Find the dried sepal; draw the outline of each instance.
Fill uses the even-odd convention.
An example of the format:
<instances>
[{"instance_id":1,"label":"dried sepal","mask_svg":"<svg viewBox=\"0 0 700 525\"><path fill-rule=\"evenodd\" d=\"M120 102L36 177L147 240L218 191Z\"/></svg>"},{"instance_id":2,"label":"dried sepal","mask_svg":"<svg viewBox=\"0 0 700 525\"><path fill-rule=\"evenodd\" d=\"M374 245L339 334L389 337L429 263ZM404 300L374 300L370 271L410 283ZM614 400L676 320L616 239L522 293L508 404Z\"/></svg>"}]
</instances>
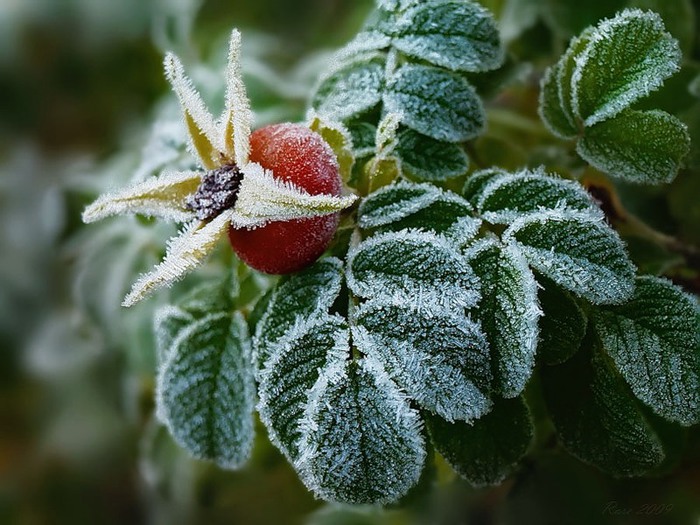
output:
<instances>
[{"instance_id":1,"label":"dried sepal","mask_svg":"<svg viewBox=\"0 0 700 525\"><path fill-rule=\"evenodd\" d=\"M173 238L169 243L167 254L162 262L156 266L154 270L141 276L136 282L122 304L127 307L135 304L157 288L170 285L201 264L213 249L218 241L228 230L233 211L229 210L207 223L198 222L191 225L177 237Z\"/></svg>"},{"instance_id":2,"label":"dried sepal","mask_svg":"<svg viewBox=\"0 0 700 525\"><path fill-rule=\"evenodd\" d=\"M226 73L226 85L225 108L222 118L224 149L227 156L231 157L234 163L240 166L247 164L249 159L252 114L243 80L242 69L240 61L241 36L240 31L233 29L230 39L228 61Z\"/></svg>"},{"instance_id":3,"label":"dried sepal","mask_svg":"<svg viewBox=\"0 0 700 525\"><path fill-rule=\"evenodd\" d=\"M157 217L176 222L186 222L194 219L194 214L185 206L185 198L196 190L201 181L199 172L166 172L157 177L152 178L115 192L104 194L86 208L83 213L82 218L85 223L91 223L113 215L124 214L140 214L148 216Z\"/></svg>"},{"instance_id":4,"label":"dried sepal","mask_svg":"<svg viewBox=\"0 0 700 525\"><path fill-rule=\"evenodd\" d=\"M232 212L231 220L235 227L251 229L262 226L272 221L285 221L313 217L338 212L352 205L357 196L352 195L338 197L326 194L312 195L295 185L274 177L272 172L255 163L249 163L242 170L244 174L236 205Z\"/></svg>"},{"instance_id":5,"label":"dried sepal","mask_svg":"<svg viewBox=\"0 0 700 525\"><path fill-rule=\"evenodd\" d=\"M214 169L221 165L220 155L224 150L220 134L214 119L206 107L198 91L194 88L190 79L185 75L183 65L177 56L172 53L167 53L164 60L164 67L166 76L178 98L182 107L193 151L206 169Z\"/></svg>"}]
</instances>

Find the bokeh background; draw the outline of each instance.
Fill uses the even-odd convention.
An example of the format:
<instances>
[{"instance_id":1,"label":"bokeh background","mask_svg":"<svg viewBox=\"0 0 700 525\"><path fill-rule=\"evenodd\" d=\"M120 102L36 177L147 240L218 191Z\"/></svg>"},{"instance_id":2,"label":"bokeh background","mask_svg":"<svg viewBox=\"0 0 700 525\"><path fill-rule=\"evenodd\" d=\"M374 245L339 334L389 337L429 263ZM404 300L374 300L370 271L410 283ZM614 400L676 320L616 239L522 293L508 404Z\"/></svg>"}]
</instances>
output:
<instances>
[{"instance_id":1,"label":"bokeh background","mask_svg":"<svg viewBox=\"0 0 700 525\"><path fill-rule=\"evenodd\" d=\"M261 432L250 465L240 472L225 472L187 457L152 418L154 361L151 328L153 310L178 291L178 287L128 311L118 306L135 275L158 260L174 227L127 217L87 227L80 223L81 208L99 193L155 172L164 164L187 164L177 106L163 79L161 61L165 50L177 51L214 108L221 100L221 75L228 33L236 25L244 34L244 72L258 123L303 119L308 95L331 51L353 35L374 3L370 0L0 0L0 524L177 524L181 523L284 524L650 523L700 523L700 437L691 432L685 456L674 472L653 480L615 481L573 460L552 444L542 446L530 456L519 475L500 487L473 490L442 465L435 466L435 480L398 509L335 509L313 499ZM567 37L626 4L628 0L575 2L566 0L484 0L500 16L511 53L529 67L512 69L507 99L533 113L536 82L532 74L563 51ZM700 184L686 175L660 193L623 188L645 220L693 242L700 240ZM502 148L494 135L491 161L506 166L547 160L548 149L522 141L519 147ZM697 21L692 15L678 29L689 57L698 59ZM652 253L648 269L673 265L673 253ZM635 515L644 503L671 506L657 516ZM688 120L700 129L700 109L687 104ZM684 276L688 288L698 290L696 274ZM225 271L213 262L202 274ZM546 5L547 17L531 6ZM479 87L487 95L488 81Z\"/></svg>"}]
</instances>

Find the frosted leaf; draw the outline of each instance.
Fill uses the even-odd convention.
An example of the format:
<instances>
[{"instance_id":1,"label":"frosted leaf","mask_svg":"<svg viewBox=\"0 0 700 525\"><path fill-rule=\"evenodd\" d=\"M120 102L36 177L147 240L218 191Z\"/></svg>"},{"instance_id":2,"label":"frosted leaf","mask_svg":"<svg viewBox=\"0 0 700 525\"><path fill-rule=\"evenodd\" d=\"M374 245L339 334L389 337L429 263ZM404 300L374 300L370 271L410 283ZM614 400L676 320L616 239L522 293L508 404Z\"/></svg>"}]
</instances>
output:
<instances>
[{"instance_id":1,"label":"frosted leaf","mask_svg":"<svg viewBox=\"0 0 700 525\"><path fill-rule=\"evenodd\" d=\"M384 73L384 59L382 55L372 54L355 56L352 61L342 62L335 67L329 74L322 79L313 96L311 106L323 117L331 120L342 121L358 115L376 106L381 100L381 95Z\"/></svg>"},{"instance_id":2,"label":"frosted leaf","mask_svg":"<svg viewBox=\"0 0 700 525\"><path fill-rule=\"evenodd\" d=\"M243 166L248 163L250 148L250 137L251 123L253 117L243 80L243 74L240 59L241 33L235 28L231 34L230 38L228 59L226 73L226 84L225 107L221 122L224 132L224 151L227 157L233 160L233 163L239 166Z\"/></svg>"},{"instance_id":3,"label":"frosted leaf","mask_svg":"<svg viewBox=\"0 0 700 525\"><path fill-rule=\"evenodd\" d=\"M311 109L308 116L309 123L308 127L320 135L329 146L335 155L339 168L339 172L342 180L347 182L350 178L355 159L353 152L353 140L349 130L342 124L338 122L332 122L324 120L320 117Z\"/></svg>"},{"instance_id":4,"label":"frosted leaf","mask_svg":"<svg viewBox=\"0 0 700 525\"><path fill-rule=\"evenodd\" d=\"M443 238L431 233L414 230L404 230L376 235L364 241L348 254L347 271L348 286L357 296L370 299L382 295L404 300L413 304L438 304L449 308L474 306L479 298L478 282L463 256Z\"/></svg>"},{"instance_id":5,"label":"frosted leaf","mask_svg":"<svg viewBox=\"0 0 700 525\"><path fill-rule=\"evenodd\" d=\"M575 123L570 121L564 107L564 103L561 99L559 93L559 86L557 79L562 66L560 62L546 69L540 83L540 93L539 98L538 113L541 119L549 131L556 136L563 139L572 139L577 136L578 130Z\"/></svg>"},{"instance_id":6,"label":"frosted leaf","mask_svg":"<svg viewBox=\"0 0 700 525\"><path fill-rule=\"evenodd\" d=\"M120 214L138 214L157 217L176 222L186 222L194 219L194 213L185 206L185 199L187 195L194 193L201 182L201 174L197 172L178 172L163 174L114 192L106 193L102 195L85 209L81 219L86 223L91 223L112 216Z\"/></svg>"},{"instance_id":7,"label":"frosted leaf","mask_svg":"<svg viewBox=\"0 0 700 525\"><path fill-rule=\"evenodd\" d=\"M469 1L441 1L439 2L418 2L399 15L391 26L392 46L410 56L455 71L478 72L491 70L501 66L505 54L500 42L497 26L490 12L475 2Z\"/></svg>"},{"instance_id":8,"label":"frosted leaf","mask_svg":"<svg viewBox=\"0 0 700 525\"><path fill-rule=\"evenodd\" d=\"M540 319L540 339L537 351L538 358L542 359L548 365L562 364L579 350L586 332L588 321L583 311L571 295L546 278L539 277L540 288L538 296L543 315Z\"/></svg>"},{"instance_id":9,"label":"frosted leaf","mask_svg":"<svg viewBox=\"0 0 700 525\"><path fill-rule=\"evenodd\" d=\"M377 30L369 24L350 41L337 52L336 59L341 60L362 54L384 50L390 46L391 40L389 36Z\"/></svg>"},{"instance_id":10,"label":"frosted leaf","mask_svg":"<svg viewBox=\"0 0 700 525\"><path fill-rule=\"evenodd\" d=\"M348 123L348 129L352 137L353 150L356 158L364 158L374 153L376 132L376 127L369 123L361 121Z\"/></svg>"},{"instance_id":11,"label":"frosted leaf","mask_svg":"<svg viewBox=\"0 0 700 525\"><path fill-rule=\"evenodd\" d=\"M663 20L668 32L678 40L684 55L691 56L695 41L695 31L696 7L694 7L693 0L679 0L671 2L667 0L630 0L627 6L653 11L659 14Z\"/></svg>"},{"instance_id":12,"label":"frosted leaf","mask_svg":"<svg viewBox=\"0 0 700 525\"><path fill-rule=\"evenodd\" d=\"M249 163L242 168L243 175L235 206L231 211L230 218L232 223L235 227L253 229L274 221L286 221L297 219L309 218L338 212L352 205L356 199L356 195L340 196L321 194L312 195L302 188L282 179L274 177L271 171L265 169L257 163Z\"/></svg>"},{"instance_id":13,"label":"frosted leaf","mask_svg":"<svg viewBox=\"0 0 700 525\"><path fill-rule=\"evenodd\" d=\"M679 70L682 54L677 41L666 31L659 15L650 11L644 12L637 9L627 9L611 19L605 20L595 28L585 49L576 59L576 67L571 80L573 110L584 122L587 127L614 116L662 85L664 80Z\"/></svg>"},{"instance_id":14,"label":"frosted leaf","mask_svg":"<svg viewBox=\"0 0 700 525\"><path fill-rule=\"evenodd\" d=\"M521 393L531 375L535 362L535 355L538 339L538 320L541 315L537 298L537 285L534 277L522 255L513 246L501 246L495 241L484 240L475 244L467 253L469 263L482 283L482 298L476 311L490 348L495 391L504 397L511 398Z\"/></svg>"},{"instance_id":15,"label":"frosted leaf","mask_svg":"<svg viewBox=\"0 0 700 525\"><path fill-rule=\"evenodd\" d=\"M256 362L260 365L269 358L272 345L284 335L301 320L310 318L320 313L326 313L339 295L342 281L343 264L339 259L329 257L318 261L310 267L302 271L281 280L273 290L265 311L257 325L254 341L254 347Z\"/></svg>"},{"instance_id":16,"label":"frosted leaf","mask_svg":"<svg viewBox=\"0 0 700 525\"><path fill-rule=\"evenodd\" d=\"M421 0L377 0L377 5L381 8L390 11L402 11L412 6L421 2Z\"/></svg>"},{"instance_id":17,"label":"frosted leaf","mask_svg":"<svg viewBox=\"0 0 700 525\"><path fill-rule=\"evenodd\" d=\"M151 293L157 288L170 285L180 279L187 273L201 264L206 257L212 252L220 238L227 232L230 224L231 210L222 213L208 223L196 222L190 225L177 237L170 240L165 258L150 272L139 277L128 294L123 301L122 306L131 306Z\"/></svg>"},{"instance_id":18,"label":"frosted leaf","mask_svg":"<svg viewBox=\"0 0 700 525\"><path fill-rule=\"evenodd\" d=\"M488 395L491 376L488 344L477 323L473 322L462 312L450 310L436 306L431 309L401 301L390 301L380 298L363 304L357 315L356 326L351 327L353 342L364 355L373 357L381 362L389 376L418 404L448 420L473 421L491 410L491 402Z\"/></svg>"},{"instance_id":19,"label":"frosted leaf","mask_svg":"<svg viewBox=\"0 0 700 525\"><path fill-rule=\"evenodd\" d=\"M246 324L240 313L215 312L201 318L179 332L158 373L156 392L157 415L166 425L176 441L190 452L194 457L213 461L222 468L239 468L248 458L252 448L254 434L253 417L255 390Z\"/></svg>"},{"instance_id":20,"label":"frosted leaf","mask_svg":"<svg viewBox=\"0 0 700 525\"><path fill-rule=\"evenodd\" d=\"M451 142L461 142L475 137L483 131L485 124L485 113L480 99L471 85L460 75L438 68L420 65L403 65L388 81L383 96L385 111L401 114L403 118L402 123L416 131L433 139Z\"/></svg>"},{"instance_id":21,"label":"frosted leaf","mask_svg":"<svg viewBox=\"0 0 700 525\"><path fill-rule=\"evenodd\" d=\"M349 331L346 321L336 316L322 315L307 319L301 319L277 342L259 377L259 403L258 408L262 421L266 425L271 440L284 454L292 462L298 458L298 442L301 437L301 422L309 400L309 392L315 384L324 368L344 362L350 356Z\"/></svg>"},{"instance_id":22,"label":"frosted leaf","mask_svg":"<svg viewBox=\"0 0 700 525\"><path fill-rule=\"evenodd\" d=\"M300 458L296 465L302 480L316 495L328 501L352 504L387 504L397 501L418 481L426 456L420 417L394 383L373 359L365 358L358 362L349 362L324 372L310 394L311 401L305 415L306 423L300 445Z\"/></svg>"},{"instance_id":23,"label":"frosted leaf","mask_svg":"<svg viewBox=\"0 0 700 525\"><path fill-rule=\"evenodd\" d=\"M157 362L160 364L164 363L167 358L170 351L173 347L173 343L181 331L193 323L195 320L194 316L177 306L171 305L165 305L158 309L154 316L154 327Z\"/></svg>"},{"instance_id":24,"label":"frosted leaf","mask_svg":"<svg viewBox=\"0 0 700 525\"><path fill-rule=\"evenodd\" d=\"M512 176L509 172L500 168L489 168L474 172L469 175L462 191L462 195L473 204L476 205L480 198L481 194L488 184L498 178Z\"/></svg>"},{"instance_id":25,"label":"frosted leaf","mask_svg":"<svg viewBox=\"0 0 700 525\"><path fill-rule=\"evenodd\" d=\"M489 413L470 424L459 421L451 423L439 417L431 415L426 415L426 427L434 446L456 472L474 486L479 487L498 484L514 472L518 463L525 455L532 441L534 434L533 422L528 408L523 399L519 397L511 400L498 399Z\"/></svg>"},{"instance_id":26,"label":"frosted leaf","mask_svg":"<svg viewBox=\"0 0 700 525\"><path fill-rule=\"evenodd\" d=\"M491 223L504 224L510 224L517 218L548 209L570 210L588 213L593 217L603 219L603 214L591 197L579 183L559 178L555 175L548 175L539 169L534 171L526 170L508 176L496 177L486 184L476 200L476 207L485 220Z\"/></svg>"},{"instance_id":27,"label":"frosted leaf","mask_svg":"<svg viewBox=\"0 0 700 525\"><path fill-rule=\"evenodd\" d=\"M568 48L560 60L556 80L559 100L565 117L578 133L584 125L572 107L572 91L574 88L572 85L572 78L576 69L577 63L577 59L586 48L595 29L592 27L588 27L577 37L572 38Z\"/></svg>"},{"instance_id":28,"label":"frosted leaf","mask_svg":"<svg viewBox=\"0 0 700 525\"><path fill-rule=\"evenodd\" d=\"M503 234L504 243L514 243L534 268L564 288L596 304L615 304L623 302L631 297L634 287L635 270L617 233L601 220L592 218L589 214L552 210L517 219Z\"/></svg>"},{"instance_id":29,"label":"frosted leaf","mask_svg":"<svg viewBox=\"0 0 700 525\"><path fill-rule=\"evenodd\" d=\"M627 110L613 118L586 128L585 133L577 145L577 152L592 165L614 177L640 183L656 184L669 182L674 179L680 167L681 160L690 151L690 138L687 127L677 118L662 111L641 111Z\"/></svg>"},{"instance_id":30,"label":"frosted leaf","mask_svg":"<svg viewBox=\"0 0 700 525\"><path fill-rule=\"evenodd\" d=\"M220 152L225 151L223 139L212 116L207 109L199 94L194 88L190 79L185 76L183 67L178 57L171 53L165 55L164 64L166 76L171 84L181 104L192 148L199 158L204 168L209 169L215 169L220 166Z\"/></svg>"},{"instance_id":31,"label":"frosted leaf","mask_svg":"<svg viewBox=\"0 0 700 525\"><path fill-rule=\"evenodd\" d=\"M377 125L375 139L375 150L378 157L387 157L392 154L397 145L397 132L401 122L402 114L388 112L383 116Z\"/></svg>"},{"instance_id":32,"label":"frosted leaf","mask_svg":"<svg viewBox=\"0 0 700 525\"><path fill-rule=\"evenodd\" d=\"M236 264L234 261L232 270L226 279L215 279L202 282L178 299L177 306L182 310L194 316L200 317L214 311L227 311L231 309L235 306L232 300L238 297L239 289L239 285L237 277L237 265L242 263Z\"/></svg>"},{"instance_id":33,"label":"frosted leaf","mask_svg":"<svg viewBox=\"0 0 700 525\"><path fill-rule=\"evenodd\" d=\"M566 449L577 458L617 477L626 477L642 475L661 464L665 456L662 444L627 387L609 366L605 359L596 352L592 359L588 347L562 365L542 368L542 382L545 401L559 440Z\"/></svg>"},{"instance_id":34,"label":"frosted leaf","mask_svg":"<svg viewBox=\"0 0 700 525\"><path fill-rule=\"evenodd\" d=\"M626 304L596 310L593 317L595 329L601 340L604 349L613 359L617 368L636 396L663 417L686 426L697 424L700 420L700 314L696 300L669 282L655 277L646 276L638 278L634 296Z\"/></svg>"},{"instance_id":35,"label":"frosted leaf","mask_svg":"<svg viewBox=\"0 0 700 525\"><path fill-rule=\"evenodd\" d=\"M401 160L403 173L411 178L425 181L438 182L463 175L468 171L469 159L463 148L458 144L436 140L409 129L400 132L398 136L398 142L395 153Z\"/></svg>"},{"instance_id":36,"label":"frosted leaf","mask_svg":"<svg viewBox=\"0 0 700 525\"><path fill-rule=\"evenodd\" d=\"M400 182L381 189L371 194L361 202L358 212L358 222L361 228L369 229L397 231L403 229L418 228L454 236L461 241L467 241L475 235L481 223L478 219L471 217L472 209L468 202L452 192L446 191L429 184L417 184L406 182Z\"/></svg>"}]
</instances>

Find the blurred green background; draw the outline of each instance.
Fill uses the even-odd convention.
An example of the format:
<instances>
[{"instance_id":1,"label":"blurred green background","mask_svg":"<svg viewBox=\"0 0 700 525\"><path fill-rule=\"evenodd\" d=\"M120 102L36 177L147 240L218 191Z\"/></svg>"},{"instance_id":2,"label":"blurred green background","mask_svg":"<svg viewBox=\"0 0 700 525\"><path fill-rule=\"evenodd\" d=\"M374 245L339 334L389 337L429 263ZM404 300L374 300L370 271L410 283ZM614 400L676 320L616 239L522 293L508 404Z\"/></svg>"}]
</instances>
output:
<instances>
[{"instance_id":1,"label":"blurred green background","mask_svg":"<svg viewBox=\"0 0 700 525\"><path fill-rule=\"evenodd\" d=\"M369 0L0 0L0 524L185 523L275 524L296 523L486 524L500 523L700 523L700 439L691 433L685 459L674 473L651 480L615 481L575 461L549 443L532 455L516 478L493 489L471 489L440 463L434 468L435 479L397 509L342 509L324 506L309 495L289 466L260 433L252 463L241 472L225 472L188 458L152 419L154 358L150 318L155 307L168 300L168 292L127 311L118 306L134 276L158 259L174 227L128 218L85 228L80 222L80 210L99 192L156 171L166 163L184 162L179 116L162 74L161 59L167 49L178 53L212 105L221 100L221 72L228 33L235 25L244 31L244 72L258 123L303 119L306 99L331 50L352 37L374 2ZM609 15L626 2L584 2L587 19L563 0L546 0L550 18L533 14L534 0L483 2L500 14L513 55L537 68L556 59L566 38L600 16ZM698 200L698 183L681 176L677 185L660 195L630 190L646 219L671 227L692 239L700 236L700 208L684 199ZM522 153L528 143L500 150L497 123L482 148L495 147L491 160L505 166L547 158L548 148L536 146L534 155ZM500 99L505 106L523 104L531 114L536 84L531 82ZM697 59L696 21L690 17L686 48ZM659 515L637 515L644 504L667 505ZM204 275L223 271L214 263L203 270ZM670 264L668 254L658 254L658 264ZM658 200L670 201L659 213ZM527 78L524 69L512 78ZM698 108L690 116L700 122Z\"/></svg>"}]
</instances>

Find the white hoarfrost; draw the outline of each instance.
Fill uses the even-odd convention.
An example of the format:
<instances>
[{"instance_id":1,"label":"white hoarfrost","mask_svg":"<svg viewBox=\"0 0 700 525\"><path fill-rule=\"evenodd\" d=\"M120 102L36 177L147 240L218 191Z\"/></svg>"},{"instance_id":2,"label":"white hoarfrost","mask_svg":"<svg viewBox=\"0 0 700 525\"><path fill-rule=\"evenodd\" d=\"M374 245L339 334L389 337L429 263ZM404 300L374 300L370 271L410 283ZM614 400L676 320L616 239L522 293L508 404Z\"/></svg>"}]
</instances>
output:
<instances>
[{"instance_id":1,"label":"white hoarfrost","mask_svg":"<svg viewBox=\"0 0 700 525\"><path fill-rule=\"evenodd\" d=\"M205 316L182 328L172 342L158 371L156 387L156 415L168 428L175 440L196 458L210 460L224 468L238 468L246 462L252 449L254 435L253 420L255 390L246 322L240 313L217 312Z\"/></svg>"},{"instance_id":2,"label":"white hoarfrost","mask_svg":"<svg viewBox=\"0 0 700 525\"><path fill-rule=\"evenodd\" d=\"M503 234L503 242L516 246L531 266L564 288L596 304L619 304L629 299L633 293L635 269L628 257L619 235L601 220L586 213L555 209L532 214L515 220Z\"/></svg>"},{"instance_id":3,"label":"white hoarfrost","mask_svg":"<svg viewBox=\"0 0 700 525\"><path fill-rule=\"evenodd\" d=\"M348 286L359 297L370 299L380 295L400 299L417 304L421 302L431 305L438 305L442 308L467 308L475 305L480 297L478 281L464 258L454 245L441 236L420 230L403 230L375 235L361 243L348 254L347 275Z\"/></svg>"}]
</instances>

